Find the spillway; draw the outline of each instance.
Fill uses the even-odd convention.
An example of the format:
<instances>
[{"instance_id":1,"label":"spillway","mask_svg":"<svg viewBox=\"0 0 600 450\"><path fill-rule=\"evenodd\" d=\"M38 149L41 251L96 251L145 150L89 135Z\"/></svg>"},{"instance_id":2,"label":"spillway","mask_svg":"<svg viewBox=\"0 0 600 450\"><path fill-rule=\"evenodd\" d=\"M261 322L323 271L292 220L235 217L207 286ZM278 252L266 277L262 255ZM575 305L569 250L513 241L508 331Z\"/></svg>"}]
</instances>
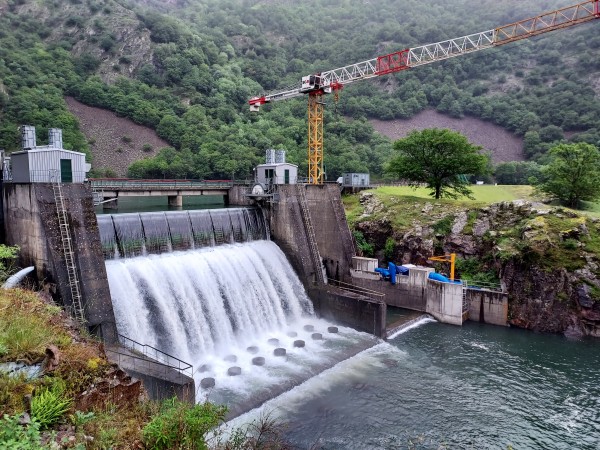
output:
<instances>
[{"instance_id":1,"label":"spillway","mask_svg":"<svg viewBox=\"0 0 600 450\"><path fill-rule=\"evenodd\" d=\"M119 332L136 341L150 345L194 365L198 401L208 396L210 400L229 405L233 415L243 412L282 392L374 344L376 338L345 327L330 328L334 325L316 317L310 300L284 254L275 243L264 239L252 240L263 231L256 226L261 220L238 221L240 242L235 242L235 232L230 233L229 244L215 245L215 240L206 240L213 245L182 251L173 251L173 232L160 255L147 253L125 258L117 251L106 262L111 294ZM105 240L103 244L107 250L117 242L117 250L130 248L120 244L124 239L137 240L149 248L157 249L147 244L165 236L154 230L173 230L172 220L165 223L163 215L128 215L127 220L111 218L117 237L115 241ZM215 225L206 220L204 231L191 220L190 245L196 234L215 236ZM211 212L210 218L220 220L232 212L222 210ZM128 235L116 232L124 222L128 223ZM201 382L212 378L214 385Z\"/></svg>"}]
</instances>

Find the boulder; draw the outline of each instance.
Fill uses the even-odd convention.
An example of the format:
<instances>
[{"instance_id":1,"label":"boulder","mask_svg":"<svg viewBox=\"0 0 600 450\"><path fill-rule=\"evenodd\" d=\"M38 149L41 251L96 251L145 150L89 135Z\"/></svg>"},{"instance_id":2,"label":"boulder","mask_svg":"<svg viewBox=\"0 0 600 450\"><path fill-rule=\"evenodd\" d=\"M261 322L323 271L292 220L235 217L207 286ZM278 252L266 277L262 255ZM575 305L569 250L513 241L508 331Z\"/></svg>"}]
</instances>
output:
<instances>
[{"instance_id":1,"label":"boulder","mask_svg":"<svg viewBox=\"0 0 600 450\"><path fill-rule=\"evenodd\" d=\"M284 348L276 348L273 353L275 354L273 355L279 357L286 356L286 349Z\"/></svg>"},{"instance_id":2,"label":"boulder","mask_svg":"<svg viewBox=\"0 0 600 450\"><path fill-rule=\"evenodd\" d=\"M301 348L305 347L305 341L301 340L296 340L293 345L295 346L293 347Z\"/></svg>"}]
</instances>

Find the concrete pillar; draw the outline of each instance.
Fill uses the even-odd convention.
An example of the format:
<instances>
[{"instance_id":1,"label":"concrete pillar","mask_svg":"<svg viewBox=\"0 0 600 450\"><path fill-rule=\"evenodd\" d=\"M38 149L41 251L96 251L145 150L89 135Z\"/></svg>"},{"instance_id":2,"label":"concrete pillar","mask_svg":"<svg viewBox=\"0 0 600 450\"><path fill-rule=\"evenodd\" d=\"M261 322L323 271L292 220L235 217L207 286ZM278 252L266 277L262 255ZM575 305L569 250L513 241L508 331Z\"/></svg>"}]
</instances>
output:
<instances>
[{"instance_id":1,"label":"concrete pillar","mask_svg":"<svg viewBox=\"0 0 600 450\"><path fill-rule=\"evenodd\" d=\"M427 289L426 298L427 296L426 311L439 321L443 323L447 323L457 325L462 325L463 321L463 301L463 288L462 284L446 283L428 279Z\"/></svg>"},{"instance_id":2,"label":"concrete pillar","mask_svg":"<svg viewBox=\"0 0 600 450\"><path fill-rule=\"evenodd\" d=\"M183 196L180 194L176 195L172 195L168 196L168 205L170 208L174 208L181 209L183 205Z\"/></svg>"},{"instance_id":3,"label":"concrete pillar","mask_svg":"<svg viewBox=\"0 0 600 450\"><path fill-rule=\"evenodd\" d=\"M113 210L118 209L118 197L104 197L102 205L103 210Z\"/></svg>"}]
</instances>

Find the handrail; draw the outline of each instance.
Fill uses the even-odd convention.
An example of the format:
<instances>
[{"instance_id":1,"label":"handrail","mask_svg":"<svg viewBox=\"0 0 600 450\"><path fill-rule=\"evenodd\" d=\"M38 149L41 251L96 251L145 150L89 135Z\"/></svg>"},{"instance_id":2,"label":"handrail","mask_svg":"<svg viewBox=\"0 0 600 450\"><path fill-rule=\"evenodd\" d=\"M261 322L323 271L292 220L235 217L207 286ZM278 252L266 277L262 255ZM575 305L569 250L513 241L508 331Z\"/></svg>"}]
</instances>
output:
<instances>
[{"instance_id":1,"label":"handrail","mask_svg":"<svg viewBox=\"0 0 600 450\"><path fill-rule=\"evenodd\" d=\"M339 281L334 279L328 278L328 284L339 287L344 290L348 290L348 291L357 293L369 296L373 296L378 297L382 300L385 296L385 294L365 288L351 284Z\"/></svg>"},{"instance_id":2,"label":"handrail","mask_svg":"<svg viewBox=\"0 0 600 450\"><path fill-rule=\"evenodd\" d=\"M229 180L204 180L200 181L196 180L152 180L142 179L138 180L126 179L88 179L92 188L115 189L145 189L149 188L170 189L192 188L211 189L218 189L231 188L235 183Z\"/></svg>"},{"instance_id":3,"label":"handrail","mask_svg":"<svg viewBox=\"0 0 600 450\"><path fill-rule=\"evenodd\" d=\"M176 357L147 344L142 344L130 338L119 333L118 336L121 343L126 348L133 351L141 353L144 356L154 359L163 365L187 374L189 370L189 376L193 377L194 370L192 365ZM175 363L171 363L172 360Z\"/></svg>"}]
</instances>

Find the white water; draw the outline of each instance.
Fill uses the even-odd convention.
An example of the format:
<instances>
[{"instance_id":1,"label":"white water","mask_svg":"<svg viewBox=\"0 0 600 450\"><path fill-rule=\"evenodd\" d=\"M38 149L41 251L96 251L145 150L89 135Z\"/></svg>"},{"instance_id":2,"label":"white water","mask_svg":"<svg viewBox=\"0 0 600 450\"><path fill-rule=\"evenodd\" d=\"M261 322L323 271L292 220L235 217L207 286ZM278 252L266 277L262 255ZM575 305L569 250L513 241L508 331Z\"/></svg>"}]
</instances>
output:
<instances>
[{"instance_id":1,"label":"white water","mask_svg":"<svg viewBox=\"0 0 600 450\"><path fill-rule=\"evenodd\" d=\"M190 251L106 261L109 283L119 332L136 341L152 346L192 364L196 371L197 382L206 377L215 377L216 387L208 391L198 390L198 399L210 394L211 400L229 403L263 401L314 375L374 343L375 337L339 326L339 333L328 333L329 323L316 317L302 285L282 251L271 241L256 241L243 244L229 245ZM227 376L227 369L233 366L242 367L242 376ZM285 357L274 357L273 350L277 347L284 347L287 353ZM251 359L260 356L265 358L265 366L254 366ZM324 340L312 340L312 332L322 333ZM305 340L306 347L294 347L294 340ZM258 346L258 353L252 354L246 349L251 346ZM237 362L225 361L231 355L236 355ZM268 339L278 339L278 345L269 344ZM313 325L314 331L305 330L304 325Z\"/></svg>"}]
</instances>

